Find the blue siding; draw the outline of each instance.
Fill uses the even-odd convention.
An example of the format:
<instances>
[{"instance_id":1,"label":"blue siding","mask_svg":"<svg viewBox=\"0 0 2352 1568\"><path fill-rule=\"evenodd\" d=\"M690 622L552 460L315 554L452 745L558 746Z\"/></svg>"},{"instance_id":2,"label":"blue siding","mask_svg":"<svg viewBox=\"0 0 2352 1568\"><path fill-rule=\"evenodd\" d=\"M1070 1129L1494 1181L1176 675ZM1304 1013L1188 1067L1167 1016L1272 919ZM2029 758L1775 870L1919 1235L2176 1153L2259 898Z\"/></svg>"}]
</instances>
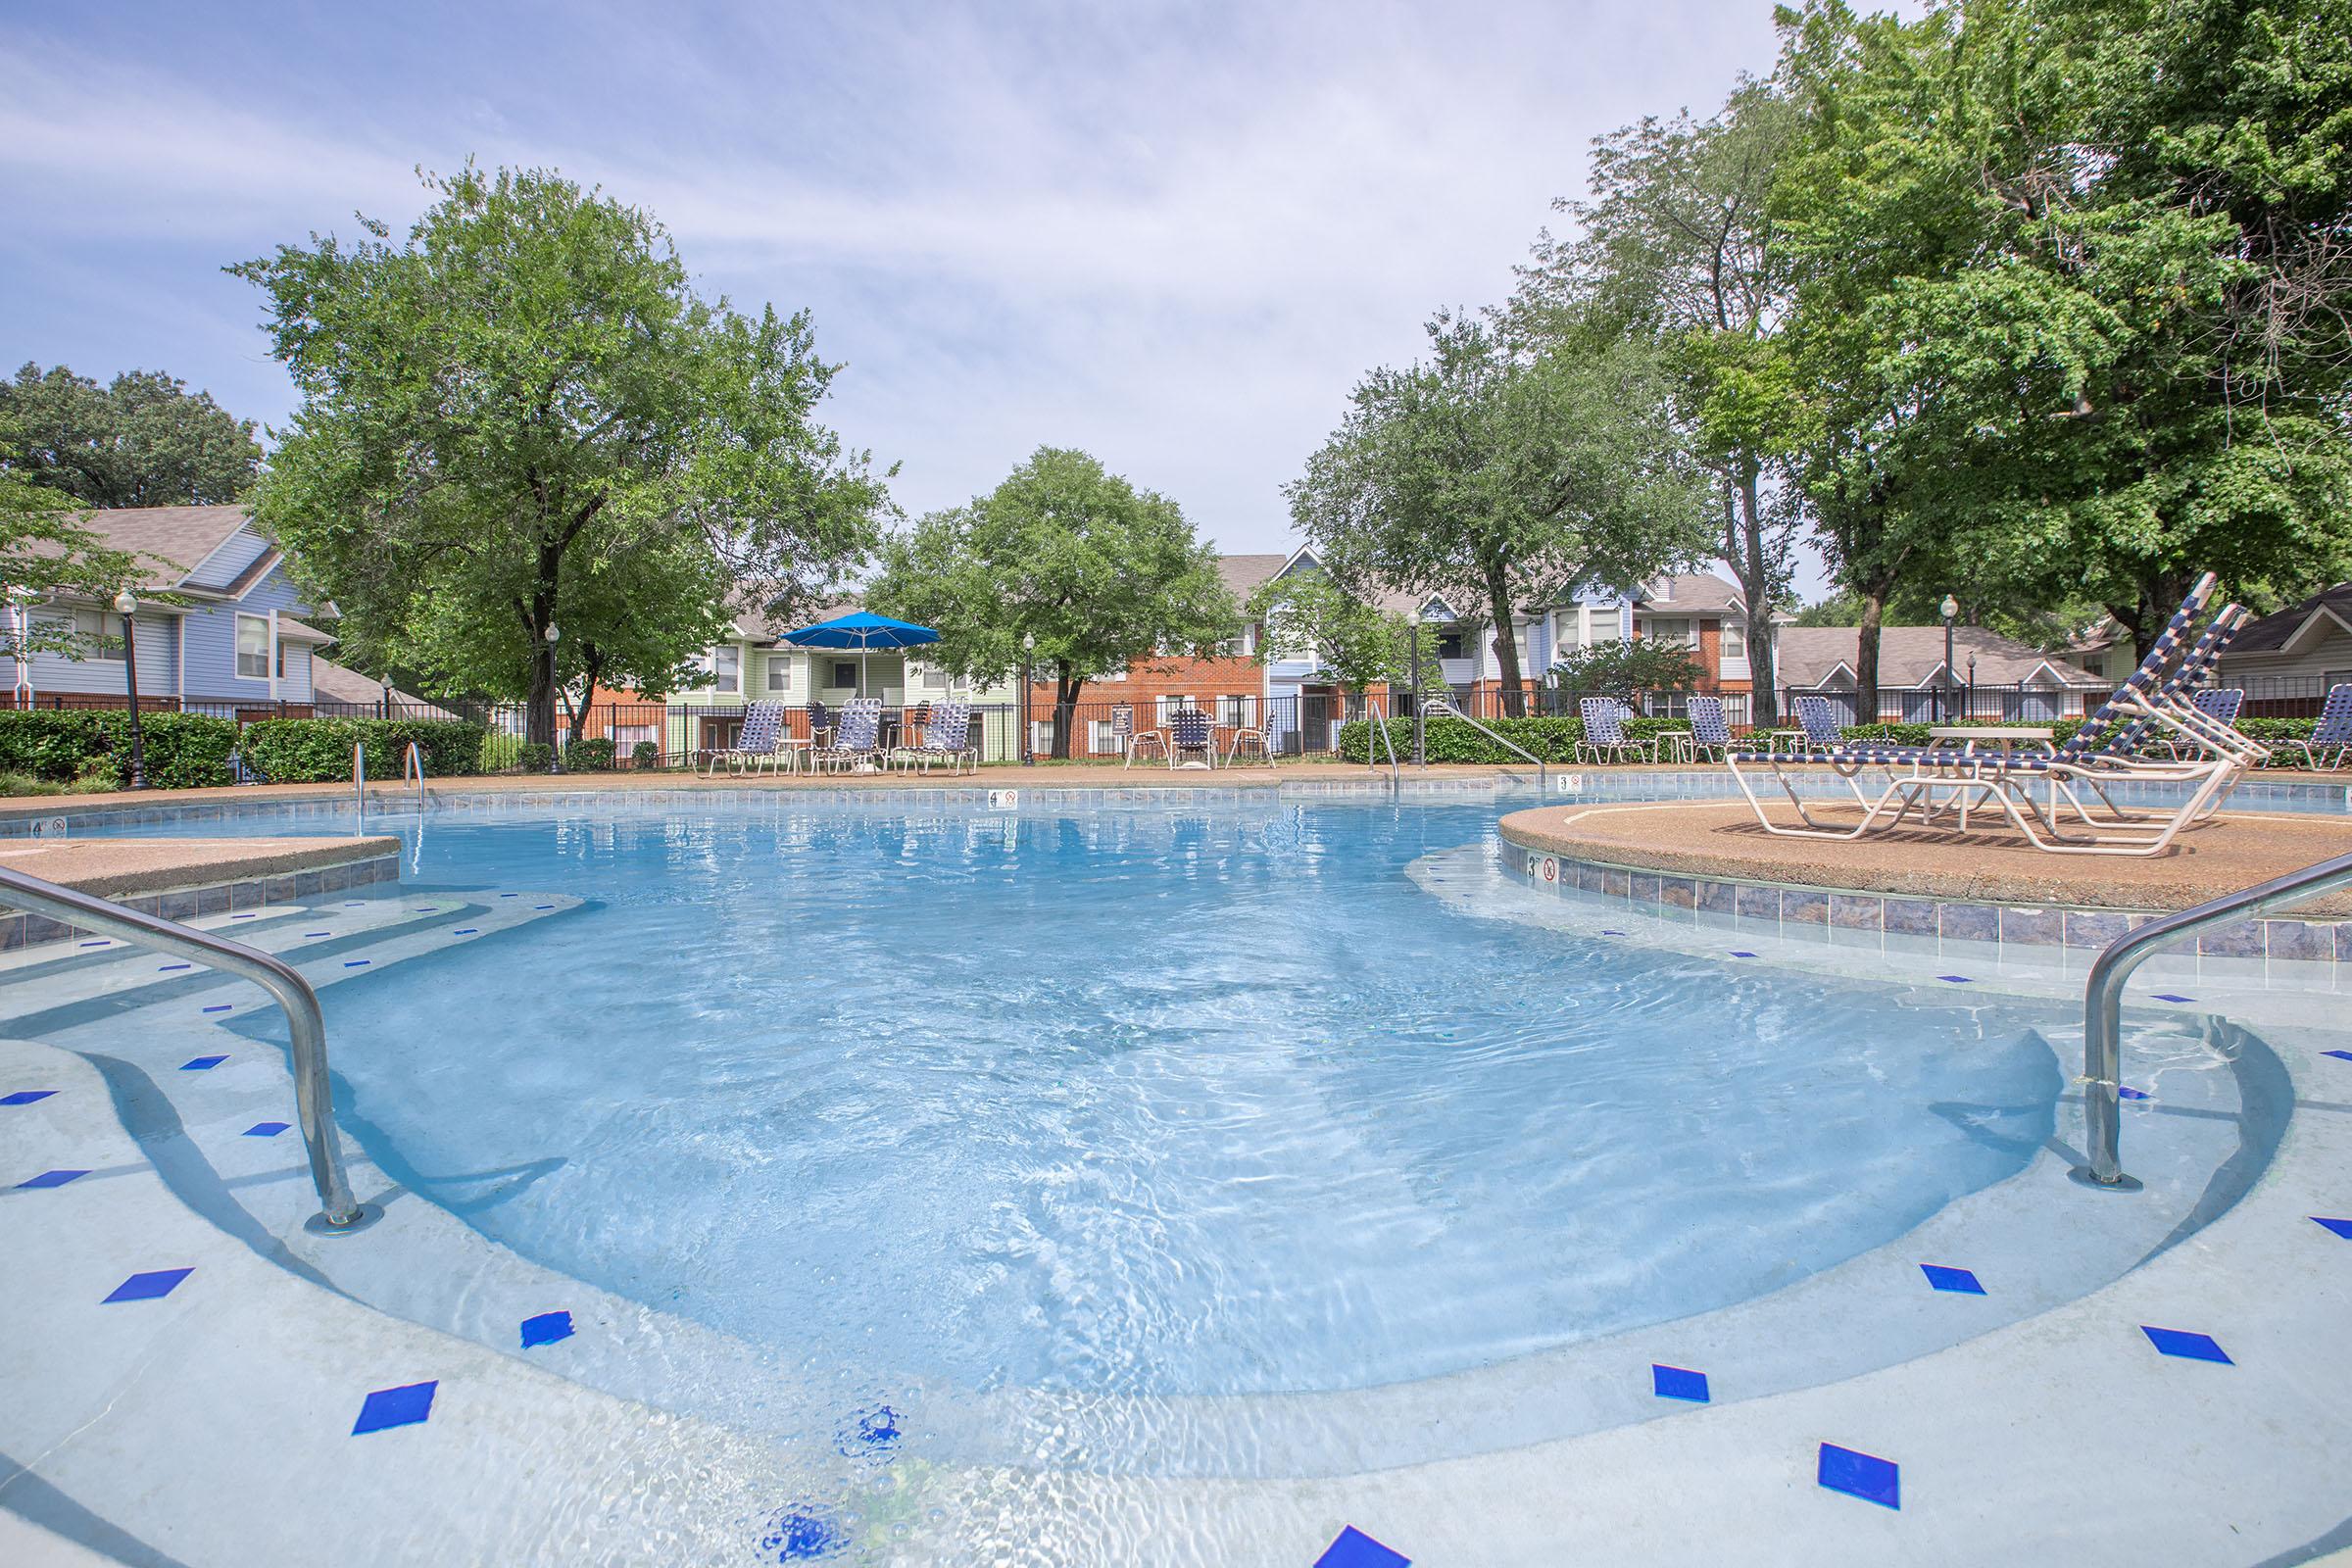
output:
<instances>
[{"instance_id":1,"label":"blue siding","mask_svg":"<svg viewBox=\"0 0 2352 1568\"><path fill-rule=\"evenodd\" d=\"M94 658L75 661L55 653L40 653L31 662L31 680L36 696L49 693L119 695L125 690L125 670L122 661ZM138 613L134 629L138 663L138 680L142 698L172 695L175 690L175 635L172 616L157 613ZM16 661L0 658L0 681L13 691L16 681ZM67 606L34 611L34 619L64 618L71 612Z\"/></svg>"},{"instance_id":2,"label":"blue siding","mask_svg":"<svg viewBox=\"0 0 2352 1568\"><path fill-rule=\"evenodd\" d=\"M219 590L224 590L270 548L269 541L247 523L229 537L207 561L197 564L186 580L186 586Z\"/></svg>"},{"instance_id":3,"label":"blue siding","mask_svg":"<svg viewBox=\"0 0 2352 1568\"><path fill-rule=\"evenodd\" d=\"M238 605L206 606L189 616L186 649L188 697L262 702L270 698L269 679L241 677L236 672L236 618L239 613L265 615L273 609L301 619L307 612L308 603L281 566L272 569ZM310 702L312 695L308 659L298 657L290 645L284 677L278 682L278 698L289 703Z\"/></svg>"}]
</instances>

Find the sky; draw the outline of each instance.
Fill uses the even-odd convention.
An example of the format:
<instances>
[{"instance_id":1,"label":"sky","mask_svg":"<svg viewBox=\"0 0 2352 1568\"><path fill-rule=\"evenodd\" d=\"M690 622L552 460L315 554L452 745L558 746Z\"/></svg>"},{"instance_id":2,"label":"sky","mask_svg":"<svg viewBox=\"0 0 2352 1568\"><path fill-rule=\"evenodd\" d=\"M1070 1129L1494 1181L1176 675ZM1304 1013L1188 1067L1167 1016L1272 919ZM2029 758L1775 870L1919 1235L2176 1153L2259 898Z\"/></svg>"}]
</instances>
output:
<instances>
[{"instance_id":1,"label":"sky","mask_svg":"<svg viewBox=\"0 0 2352 1568\"><path fill-rule=\"evenodd\" d=\"M1293 4L740 4L58 5L0 0L0 356L107 379L123 368L162 368L269 426L292 412L293 389L260 334L260 293L220 269L319 232L354 234L358 213L405 227L426 202L417 168L550 166L658 216L705 293L811 313L821 355L845 365L823 416L849 442L900 466L893 497L912 516L985 493L1038 445L1075 446L1179 503L1200 533L1228 551L1284 551L1295 543L1281 490L1339 421L1350 387L1368 368L1413 359L1432 312L1499 302L1557 199L1583 193L1590 138L1646 115L1713 108L1742 71L1766 72L1775 52L1768 0L1579 0L1473 5Z\"/></svg>"}]
</instances>

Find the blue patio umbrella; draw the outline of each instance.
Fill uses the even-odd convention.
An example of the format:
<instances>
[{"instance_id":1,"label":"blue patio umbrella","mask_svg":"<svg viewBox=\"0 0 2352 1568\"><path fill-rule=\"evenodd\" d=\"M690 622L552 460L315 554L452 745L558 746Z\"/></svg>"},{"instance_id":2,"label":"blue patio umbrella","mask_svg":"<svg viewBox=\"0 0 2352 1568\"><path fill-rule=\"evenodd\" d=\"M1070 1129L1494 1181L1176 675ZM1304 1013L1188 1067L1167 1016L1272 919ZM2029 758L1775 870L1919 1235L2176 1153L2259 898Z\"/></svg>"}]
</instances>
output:
<instances>
[{"instance_id":1,"label":"blue patio umbrella","mask_svg":"<svg viewBox=\"0 0 2352 1568\"><path fill-rule=\"evenodd\" d=\"M858 691L863 694L864 653L875 649L900 650L938 642L940 635L934 628L897 620L864 612L858 612L785 633L781 640L800 647L853 649L860 652Z\"/></svg>"}]
</instances>

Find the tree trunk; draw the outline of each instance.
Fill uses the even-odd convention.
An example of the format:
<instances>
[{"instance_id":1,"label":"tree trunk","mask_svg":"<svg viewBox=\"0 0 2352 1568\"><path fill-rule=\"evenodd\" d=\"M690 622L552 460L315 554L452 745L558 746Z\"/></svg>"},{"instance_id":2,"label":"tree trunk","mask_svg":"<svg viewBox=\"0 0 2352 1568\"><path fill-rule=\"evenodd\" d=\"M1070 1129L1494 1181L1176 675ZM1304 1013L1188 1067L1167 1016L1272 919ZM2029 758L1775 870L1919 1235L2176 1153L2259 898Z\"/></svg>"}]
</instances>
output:
<instances>
[{"instance_id":1,"label":"tree trunk","mask_svg":"<svg viewBox=\"0 0 2352 1568\"><path fill-rule=\"evenodd\" d=\"M1069 760L1076 703L1085 682L1084 677L1072 674L1068 665L1059 665L1057 669L1053 724L1053 743L1051 755L1056 760Z\"/></svg>"},{"instance_id":2,"label":"tree trunk","mask_svg":"<svg viewBox=\"0 0 2352 1568\"><path fill-rule=\"evenodd\" d=\"M1510 717L1525 717L1525 698L1518 653L1512 622L1512 609L1506 581L1499 570L1489 573L1490 600L1495 619L1493 646L1496 656L1502 693L1503 712Z\"/></svg>"},{"instance_id":3,"label":"tree trunk","mask_svg":"<svg viewBox=\"0 0 2352 1568\"><path fill-rule=\"evenodd\" d=\"M526 711L526 740L532 744L554 747L557 730L554 649L545 635L555 620L556 598L561 560L561 546L543 541L538 548L537 569L533 595L524 615L531 640L531 669Z\"/></svg>"},{"instance_id":4,"label":"tree trunk","mask_svg":"<svg viewBox=\"0 0 2352 1568\"><path fill-rule=\"evenodd\" d=\"M1857 634L1857 654L1855 665L1857 723L1878 723L1880 648L1886 593L1890 584L1884 582L1873 582L1862 589L1862 612Z\"/></svg>"},{"instance_id":5,"label":"tree trunk","mask_svg":"<svg viewBox=\"0 0 2352 1568\"><path fill-rule=\"evenodd\" d=\"M1750 721L1760 726L1770 723L1778 713L1774 650L1775 636L1769 562L1765 551L1764 528L1757 487L1758 466L1751 461L1742 463L1738 471L1738 514L1733 514L1731 498L1727 493L1727 525L1737 524L1735 563L1746 610L1746 639L1751 681Z\"/></svg>"}]
</instances>

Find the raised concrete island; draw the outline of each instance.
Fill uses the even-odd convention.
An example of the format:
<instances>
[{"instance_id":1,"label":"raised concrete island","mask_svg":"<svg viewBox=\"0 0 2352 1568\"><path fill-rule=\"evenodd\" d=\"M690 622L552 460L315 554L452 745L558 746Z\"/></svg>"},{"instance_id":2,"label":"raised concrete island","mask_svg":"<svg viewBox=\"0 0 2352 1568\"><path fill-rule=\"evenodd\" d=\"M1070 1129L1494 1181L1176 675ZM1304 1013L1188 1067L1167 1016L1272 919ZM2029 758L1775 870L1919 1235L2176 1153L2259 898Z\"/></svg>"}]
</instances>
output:
<instances>
[{"instance_id":1,"label":"raised concrete island","mask_svg":"<svg viewBox=\"0 0 2352 1568\"><path fill-rule=\"evenodd\" d=\"M1640 904L1900 934L1955 937L2050 947L2103 947L2140 917L2188 906L2352 850L2352 822L2341 815L2231 812L2180 835L2173 853L2156 858L2049 854L1994 830L1969 836L1907 829L1845 842L1766 834L1744 803L1708 801L1543 808L1509 813L1501 821L1508 869L1540 884L1622 896ZM2352 959L2352 894L2340 891L2296 908L2294 917L2238 922L2207 932L2199 951L2236 956Z\"/></svg>"},{"instance_id":2,"label":"raised concrete island","mask_svg":"<svg viewBox=\"0 0 2352 1568\"><path fill-rule=\"evenodd\" d=\"M394 837L203 838L0 840L0 865L173 920L243 911L399 879L401 842ZM0 910L0 952L65 938L74 929L40 915Z\"/></svg>"}]
</instances>

